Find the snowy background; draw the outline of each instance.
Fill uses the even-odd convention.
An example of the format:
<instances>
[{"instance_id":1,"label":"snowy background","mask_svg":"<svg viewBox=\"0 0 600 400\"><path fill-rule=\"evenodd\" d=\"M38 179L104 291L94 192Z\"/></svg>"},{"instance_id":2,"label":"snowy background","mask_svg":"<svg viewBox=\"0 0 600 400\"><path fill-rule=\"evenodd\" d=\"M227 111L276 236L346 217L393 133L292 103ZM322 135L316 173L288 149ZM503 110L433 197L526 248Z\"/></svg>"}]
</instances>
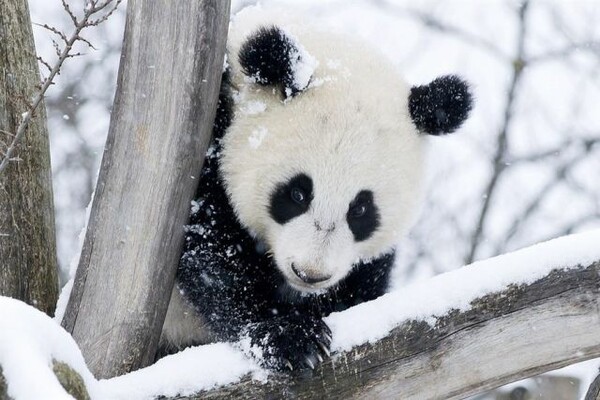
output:
<instances>
[{"instance_id":1,"label":"snowy background","mask_svg":"<svg viewBox=\"0 0 600 400\"><path fill-rule=\"evenodd\" d=\"M431 139L429 183L422 216L408 238L401 243L401 254L396 276L396 287L450 270L471 262L566 234L600 227L600 12L600 1L482 1L302 0L263 0L262 4L301 5L313 16L314 23L327 25L363 38L378 48L394 62L412 85L425 83L442 74L458 73L472 83L477 103L471 118L457 136ZM77 237L84 223L86 207L92 193L107 131L115 85L125 17L123 5L121 11L86 34L98 50L83 49L86 55L68 62L47 100L53 168L59 254L63 281L67 278L69 262L77 250ZM70 30L69 20L58 0L30 0L32 20ZM35 28L37 51L50 62L53 55L51 37L44 29ZM234 0L233 11L256 1Z\"/></svg>"}]
</instances>

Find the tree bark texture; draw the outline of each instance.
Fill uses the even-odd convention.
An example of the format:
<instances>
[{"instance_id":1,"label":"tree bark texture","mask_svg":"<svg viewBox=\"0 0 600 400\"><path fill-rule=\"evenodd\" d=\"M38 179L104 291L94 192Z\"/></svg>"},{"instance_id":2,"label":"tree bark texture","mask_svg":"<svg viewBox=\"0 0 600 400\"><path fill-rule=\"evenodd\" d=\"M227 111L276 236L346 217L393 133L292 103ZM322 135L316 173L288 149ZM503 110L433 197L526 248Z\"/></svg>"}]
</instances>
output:
<instances>
[{"instance_id":1,"label":"tree bark texture","mask_svg":"<svg viewBox=\"0 0 600 400\"><path fill-rule=\"evenodd\" d=\"M50 157L45 106L41 104L27 129L24 139L17 152L18 159L10 162L7 168L0 175L0 295L14 297L34 306L50 315L54 314L58 293L58 282L54 212ZM40 78L27 0L1 0L0 5L0 158L21 120L21 114L29 110L29 103L39 89Z\"/></svg>"},{"instance_id":2,"label":"tree bark texture","mask_svg":"<svg viewBox=\"0 0 600 400\"><path fill-rule=\"evenodd\" d=\"M375 343L362 345L346 353L335 354L311 374L280 375L270 377L267 383L256 382L248 378L236 384L202 393L185 399L263 398L326 399L397 399L410 400L461 399L515 381L592 358L600 357L600 261L591 265L556 271L531 284L511 286L500 292L487 295L473 301L468 311L452 311L438 319L433 327L422 321L408 321L395 329L385 338ZM585 399L595 400L598 393L594 392Z\"/></svg>"},{"instance_id":3,"label":"tree bark texture","mask_svg":"<svg viewBox=\"0 0 600 400\"><path fill-rule=\"evenodd\" d=\"M600 375L598 375L593 381L587 391L585 398L585 400L600 400Z\"/></svg>"},{"instance_id":4,"label":"tree bark texture","mask_svg":"<svg viewBox=\"0 0 600 400\"><path fill-rule=\"evenodd\" d=\"M81 348L88 365L97 378L106 378L122 374L150 364L153 360L166 311L183 242L184 229L211 132L223 66L230 5L228 0L198 0L182 1L130 0L128 4L124 43L110 127L81 257L63 325L73 336Z\"/></svg>"}]
</instances>

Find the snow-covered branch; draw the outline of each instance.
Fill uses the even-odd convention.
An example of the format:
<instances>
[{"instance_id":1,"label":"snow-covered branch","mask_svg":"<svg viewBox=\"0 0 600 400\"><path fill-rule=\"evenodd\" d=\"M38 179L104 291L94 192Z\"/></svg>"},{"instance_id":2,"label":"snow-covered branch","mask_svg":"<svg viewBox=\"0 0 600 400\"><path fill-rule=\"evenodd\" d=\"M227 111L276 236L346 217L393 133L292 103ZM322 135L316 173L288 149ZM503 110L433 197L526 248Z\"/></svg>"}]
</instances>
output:
<instances>
[{"instance_id":1,"label":"snow-covered branch","mask_svg":"<svg viewBox=\"0 0 600 400\"><path fill-rule=\"evenodd\" d=\"M71 338L44 315L24 305L19 306L13 301L0 301L0 319L10 322L14 329L0 331L0 364L6 375L30 376L29 365L38 365L37 357L33 352L26 363L19 363L22 357L11 357L9 352L16 347L35 348L30 341L47 342L42 358L67 362L82 377L92 398L145 399L163 396L174 398L282 398L358 398L447 399L462 398L510 382L577 362L600 356L600 314L600 230L565 237L477 263L388 294L378 299L329 316L327 320L333 331L332 358L310 373L267 376L234 345L220 343L192 348L163 359L154 365L116 378L98 381L92 378ZM38 329L30 329L34 322Z\"/></svg>"},{"instance_id":2,"label":"snow-covered branch","mask_svg":"<svg viewBox=\"0 0 600 400\"><path fill-rule=\"evenodd\" d=\"M593 262L565 263L565 252L578 253L578 242L569 237L519 252L476 264L408 289L409 295L398 293L333 316L330 320L334 333L334 346L343 349L352 344L378 339L377 331L384 331L388 319L396 319L408 307L412 315L375 343L366 342L346 352L340 352L308 378L299 375L274 377L264 384L247 379L237 384L202 394L214 398L233 396L243 398L265 398L292 395L296 398L356 398L365 397L410 399L461 398L514 381L600 355L600 340L597 334L600 324L600 256ZM502 281L503 274L515 282L469 301L476 288ZM543 265L563 266L540 277ZM454 305L444 313L437 313L444 301ZM598 240L600 235L597 231L587 243L591 249L593 236ZM554 256L557 261L548 263Z\"/></svg>"}]
</instances>

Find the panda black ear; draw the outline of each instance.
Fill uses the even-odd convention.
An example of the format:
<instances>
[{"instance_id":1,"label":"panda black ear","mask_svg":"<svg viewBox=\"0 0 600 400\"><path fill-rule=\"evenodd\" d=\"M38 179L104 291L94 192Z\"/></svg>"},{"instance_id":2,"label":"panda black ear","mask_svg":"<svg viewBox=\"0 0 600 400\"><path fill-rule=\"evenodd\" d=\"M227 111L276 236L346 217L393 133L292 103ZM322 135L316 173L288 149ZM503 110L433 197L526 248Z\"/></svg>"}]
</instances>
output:
<instances>
[{"instance_id":1,"label":"panda black ear","mask_svg":"<svg viewBox=\"0 0 600 400\"><path fill-rule=\"evenodd\" d=\"M411 118L419 131L433 135L440 135L452 133L467 119L472 108L473 98L468 83L456 75L448 75L437 78L427 85L413 87L410 92L408 105Z\"/></svg>"},{"instance_id":2,"label":"panda black ear","mask_svg":"<svg viewBox=\"0 0 600 400\"><path fill-rule=\"evenodd\" d=\"M262 85L281 85L285 98L292 96L306 89L311 79L312 71L310 67L314 65L315 61L297 42L276 25L269 27L261 27L247 39L241 47L238 58L244 74L255 79L256 82Z\"/></svg>"}]
</instances>

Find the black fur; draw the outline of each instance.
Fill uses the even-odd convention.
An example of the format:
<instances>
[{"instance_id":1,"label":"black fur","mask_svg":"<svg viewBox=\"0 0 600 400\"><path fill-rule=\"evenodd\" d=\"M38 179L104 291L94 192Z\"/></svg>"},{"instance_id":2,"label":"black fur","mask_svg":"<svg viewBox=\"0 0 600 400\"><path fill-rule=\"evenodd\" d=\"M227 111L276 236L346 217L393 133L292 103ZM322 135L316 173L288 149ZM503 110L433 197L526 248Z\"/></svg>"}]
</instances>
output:
<instances>
[{"instance_id":1,"label":"black fur","mask_svg":"<svg viewBox=\"0 0 600 400\"><path fill-rule=\"evenodd\" d=\"M409 96L409 109L412 120L418 129L422 132L433 135L438 135L451 133L458 129L467 118L472 108L472 96L467 83L459 77L452 75L437 78L427 85L413 87Z\"/></svg>"},{"instance_id":2,"label":"black fur","mask_svg":"<svg viewBox=\"0 0 600 400\"><path fill-rule=\"evenodd\" d=\"M305 174L298 174L285 183L279 185L271 196L270 207L270 214L274 220L280 224L284 224L294 218L306 212L309 207L313 197L313 183L310 177ZM294 198L295 191L300 193L304 197L303 201Z\"/></svg>"},{"instance_id":3,"label":"black fur","mask_svg":"<svg viewBox=\"0 0 600 400\"><path fill-rule=\"evenodd\" d=\"M294 77L294 66L300 59L300 54L292 39L287 36L280 28L274 26L270 27L261 27L245 41L240 50L239 55L239 61L245 74L255 79L258 84L265 85L277 85L281 87L285 97L293 96L304 89L303 87L297 87Z\"/></svg>"},{"instance_id":4,"label":"black fur","mask_svg":"<svg viewBox=\"0 0 600 400\"><path fill-rule=\"evenodd\" d=\"M374 201L373 193L369 190L361 190L351 203L347 215L347 221L356 242L363 241L371 237L379 225L379 213Z\"/></svg>"},{"instance_id":5,"label":"black fur","mask_svg":"<svg viewBox=\"0 0 600 400\"><path fill-rule=\"evenodd\" d=\"M328 355L331 332L321 318L334 311L340 311L359 303L377 298L384 293L388 286L389 276L394 259L392 252L370 262L358 263L353 270L336 288L319 295L301 295L289 286L262 245L258 242L240 225L228 200L218 169L218 161L221 150L221 138L231 117L231 102L229 90L224 86L221 95L214 130L214 138L202 171L197 194L197 207L193 208L190 223L186 228L185 246L178 270L178 284L185 297L207 321L218 341L235 341L248 337L252 345L262 348L264 365L278 370L312 367Z\"/></svg>"},{"instance_id":6,"label":"black fur","mask_svg":"<svg viewBox=\"0 0 600 400\"><path fill-rule=\"evenodd\" d=\"M222 76L215 120L213 124L213 141L220 140L231 123L233 118L233 97L231 91L231 69L227 68L223 73Z\"/></svg>"}]
</instances>

